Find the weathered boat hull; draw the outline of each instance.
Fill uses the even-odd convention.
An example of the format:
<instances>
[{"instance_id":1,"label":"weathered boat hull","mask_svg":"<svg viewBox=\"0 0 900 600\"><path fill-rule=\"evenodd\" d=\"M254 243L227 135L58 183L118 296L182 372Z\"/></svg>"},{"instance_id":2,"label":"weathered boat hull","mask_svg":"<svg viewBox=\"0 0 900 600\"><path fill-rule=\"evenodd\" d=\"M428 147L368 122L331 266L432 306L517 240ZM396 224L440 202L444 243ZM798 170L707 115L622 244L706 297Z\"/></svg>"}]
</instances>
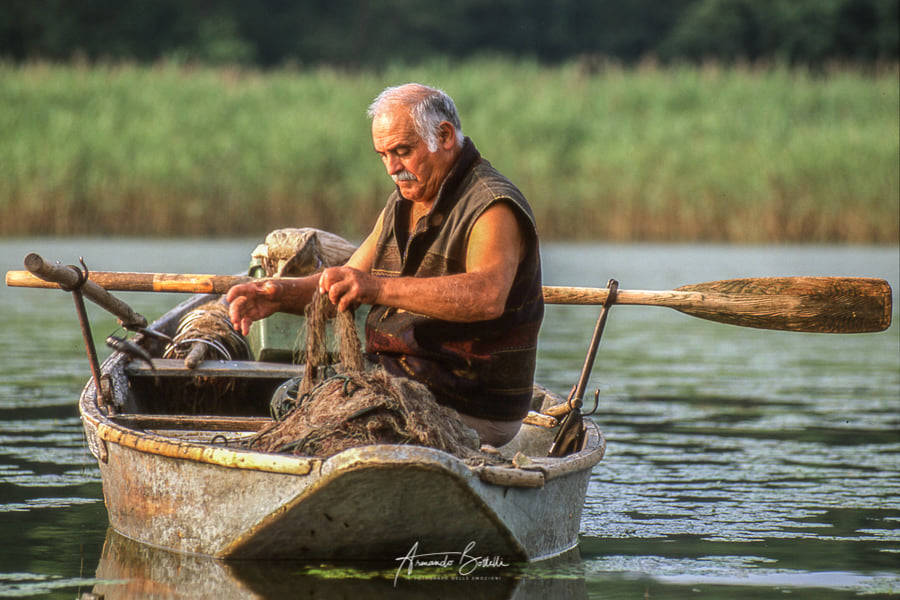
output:
<instances>
[{"instance_id":1,"label":"weathered boat hull","mask_svg":"<svg viewBox=\"0 0 900 600\"><path fill-rule=\"evenodd\" d=\"M359 559L393 561L408 554L416 544L419 553L466 551L472 557L498 556L505 561L538 560L562 553L576 546L582 507L592 467L602 458L606 443L594 424L589 422L583 450L565 458L534 458L527 467L470 466L445 452L417 446L379 445L350 449L327 459L261 453L215 442L216 432L174 431L137 427L124 415L109 415L97 404L92 381L81 394L80 411L89 446L99 463L110 524L116 531L137 541L178 551L224 558ZM110 376L118 404L127 405L126 357L115 353L103 364L103 372ZM525 425L508 450L548 447L553 431Z\"/></svg>"}]
</instances>

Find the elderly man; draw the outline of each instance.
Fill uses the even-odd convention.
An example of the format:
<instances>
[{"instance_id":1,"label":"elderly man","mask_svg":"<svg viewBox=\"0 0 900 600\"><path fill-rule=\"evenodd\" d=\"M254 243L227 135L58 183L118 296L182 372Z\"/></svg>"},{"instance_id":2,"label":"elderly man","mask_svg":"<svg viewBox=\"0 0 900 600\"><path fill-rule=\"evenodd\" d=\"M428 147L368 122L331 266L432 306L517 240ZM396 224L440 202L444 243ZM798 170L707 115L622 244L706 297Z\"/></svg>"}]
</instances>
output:
<instances>
[{"instance_id":1,"label":"elderly man","mask_svg":"<svg viewBox=\"0 0 900 600\"><path fill-rule=\"evenodd\" d=\"M385 89L369 107L374 148L396 185L371 233L346 264L303 279L237 285L228 294L232 323L246 335L251 322L279 311L298 313L309 302L317 286L341 311L363 303L373 305L366 321L366 349L368 357L394 375L412 378L426 384L440 403L458 410L463 421L475 429L485 443L500 445L513 438L529 408L535 364L537 337L543 313L539 250L533 215L521 192L482 158L469 138L463 136L456 106L446 93L417 83Z\"/></svg>"}]
</instances>

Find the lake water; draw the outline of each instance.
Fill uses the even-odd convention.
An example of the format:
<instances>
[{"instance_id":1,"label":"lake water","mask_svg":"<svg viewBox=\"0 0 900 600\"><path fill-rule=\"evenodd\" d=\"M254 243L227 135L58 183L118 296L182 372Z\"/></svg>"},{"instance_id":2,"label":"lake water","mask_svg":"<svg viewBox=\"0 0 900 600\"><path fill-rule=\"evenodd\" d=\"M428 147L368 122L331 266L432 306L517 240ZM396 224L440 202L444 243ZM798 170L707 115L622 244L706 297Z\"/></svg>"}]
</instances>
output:
<instances>
[{"instance_id":1,"label":"lake water","mask_svg":"<svg viewBox=\"0 0 900 600\"><path fill-rule=\"evenodd\" d=\"M394 588L392 568L324 565L230 565L154 551L108 534L98 470L85 444L76 410L77 396L89 373L72 301L65 292L1 287L0 297L0 597L74 598L96 586L110 597L315 597L328 598L485 597L665 598L876 597L900 593L900 329L896 324L884 333L855 335L802 334L748 329L702 321L665 308L617 307L612 310L590 383L600 391L600 407L594 418L608 438L607 457L594 469L585 506L579 551L556 561L500 570L480 579L407 578ZM547 245L544 249L544 283L603 287L611 276L625 289L662 289L723 278L786 275L848 275L881 277L900 288L900 256L897 248L795 246L757 247L651 245ZM74 264L80 255L96 270L236 273L244 268L256 240L173 241L0 239L0 267L19 270L25 253L35 250L48 259ZM597 313L596 307L549 307L541 335L538 380L562 394L576 381ZM119 295L152 320L183 296L124 293ZM113 319L93 307L89 309L96 340L117 329ZM205 581L203 589L187 583Z\"/></svg>"}]
</instances>

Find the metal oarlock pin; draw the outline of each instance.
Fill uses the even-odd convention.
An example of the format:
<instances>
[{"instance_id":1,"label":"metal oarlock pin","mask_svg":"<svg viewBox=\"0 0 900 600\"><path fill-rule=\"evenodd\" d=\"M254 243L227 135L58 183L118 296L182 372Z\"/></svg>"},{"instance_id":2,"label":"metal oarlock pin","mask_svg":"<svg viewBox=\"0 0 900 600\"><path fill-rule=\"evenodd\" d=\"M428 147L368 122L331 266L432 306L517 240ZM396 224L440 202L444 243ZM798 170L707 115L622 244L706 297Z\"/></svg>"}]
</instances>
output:
<instances>
[{"instance_id":1,"label":"metal oarlock pin","mask_svg":"<svg viewBox=\"0 0 900 600\"><path fill-rule=\"evenodd\" d=\"M103 405L107 404L101 383L100 367L95 347L83 296L82 289L88 279L89 271L84 261L83 257L79 257L79 261L84 270L74 265L68 265L68 268L75 272L77 279L73 285L66 285L59 283L61 289L72 293L80 326L82 333L86 351L88 356L95 388L95 393L98 400L98 404Z\"/></svg>"},{"instance_id":2,"label":"metal oarlock pin","mask_svg":"<svg viewBox=\"0 0 900 600\"><path fill-rule=\"evenodd\" d=\"M609 310L615 302L619 283L614 279L610 279L607 285L609 291L598 318L578 383L573 388L567 401L570 408L563 421L552 444L548 455L552 457L561 457L577 451L582 447L585 429L582 419L583 414L581 410L583 397L609 313ZM595 394L595 405L588 414L596 413L599 401L599 389Z\"/></svg>"}]
</instances>

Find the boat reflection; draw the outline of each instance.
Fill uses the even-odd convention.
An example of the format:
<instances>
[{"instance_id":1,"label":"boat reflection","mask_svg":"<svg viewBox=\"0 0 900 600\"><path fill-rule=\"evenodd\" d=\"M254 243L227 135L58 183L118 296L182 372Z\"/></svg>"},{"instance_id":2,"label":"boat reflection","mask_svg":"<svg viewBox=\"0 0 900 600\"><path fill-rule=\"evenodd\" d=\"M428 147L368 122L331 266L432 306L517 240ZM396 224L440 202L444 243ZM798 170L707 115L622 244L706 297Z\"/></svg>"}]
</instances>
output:
<instances>
[{"instance_id":1,"label":"boat reflection","mask_svg":"<svg viewBox=\"0 0 900 600\"><path fill-rule=\"evenodd\" d=\"M107 600L151 598L168 599L253 599L294 597L299 594L324 600L358 598L402 600L406 598L463 598L470 600L503 598L513 600L587 597L581 559L577 549L551 560L533 564L500 567L484 566L462 574L458 565L405 568L389 564L355 563L317 564L282 561L222 561L204 556L178 554L130 540L109 529L96 573L97 581L89 597Z\"/></svg>"}]
</instances>

